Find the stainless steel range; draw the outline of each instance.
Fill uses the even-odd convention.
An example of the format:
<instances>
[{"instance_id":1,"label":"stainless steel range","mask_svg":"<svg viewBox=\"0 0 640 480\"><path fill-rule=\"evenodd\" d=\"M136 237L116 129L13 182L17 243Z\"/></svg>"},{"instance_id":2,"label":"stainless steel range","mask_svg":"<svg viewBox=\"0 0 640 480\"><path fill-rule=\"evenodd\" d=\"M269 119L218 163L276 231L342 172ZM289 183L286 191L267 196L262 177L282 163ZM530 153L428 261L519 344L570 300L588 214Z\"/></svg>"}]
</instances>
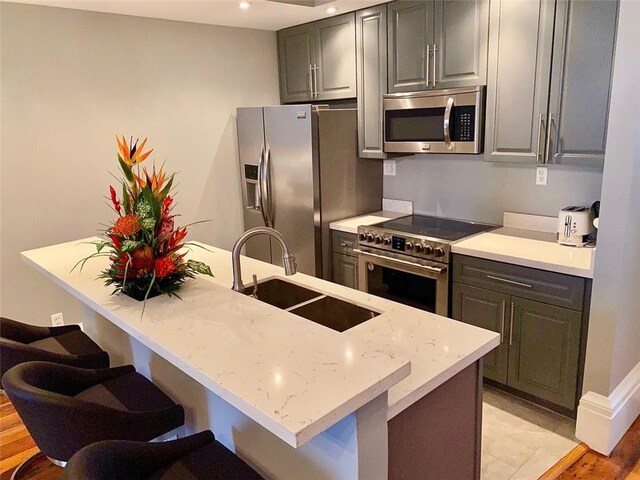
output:
<instances>
[{"instance_id":1,"label":"stainless steel range","mask_svg":"<svg viewBox=\"0 0 640 480\"><path fill-rule=\"evenodd\" d=\"M475 234L496 228L498 226L430 216L410 215L372 225L358 228L358 249L355 250L359 257L358 272L360 290L442 315L447 317L449 306L449 272L452 243Z\"/></svg>"}]
</instances>

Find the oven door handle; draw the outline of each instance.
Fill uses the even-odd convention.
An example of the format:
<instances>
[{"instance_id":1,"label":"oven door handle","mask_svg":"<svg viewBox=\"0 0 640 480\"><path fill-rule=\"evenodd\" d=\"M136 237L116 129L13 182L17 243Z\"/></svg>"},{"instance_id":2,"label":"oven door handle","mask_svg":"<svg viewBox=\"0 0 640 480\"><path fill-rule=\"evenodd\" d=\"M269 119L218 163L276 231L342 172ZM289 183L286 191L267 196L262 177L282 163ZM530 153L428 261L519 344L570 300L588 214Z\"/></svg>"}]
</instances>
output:
<instances>
[{"instance_id":1,"label":"oven door handle","mask_svg":"<svg viewBox=\"0 0 640 480\"><path fill-rule=\"evenodd\" d=\"M354 252L365 257L369 257L378 258L382 259L391 263L397 263L407 265L418 268L426 270L440 274L446 273L447 269L446 267L436 267L424 265L417 263L399 259L371 253L363 251L359 249L353 249L353 253Z\"/></svg>"},{"instance_id":2,"label":"oven door handle","mask_svg":"<svg viewBox=\"0 0 640 480\"><path fill-rule=\"evenodd\" d=\"M447 149L451 150L453 147L451 140L450 130L451 112L454 105L454 100L452 97L448 97L445 109L443 126L444 130L444 139Z\"/></svg>"}]
</instances>

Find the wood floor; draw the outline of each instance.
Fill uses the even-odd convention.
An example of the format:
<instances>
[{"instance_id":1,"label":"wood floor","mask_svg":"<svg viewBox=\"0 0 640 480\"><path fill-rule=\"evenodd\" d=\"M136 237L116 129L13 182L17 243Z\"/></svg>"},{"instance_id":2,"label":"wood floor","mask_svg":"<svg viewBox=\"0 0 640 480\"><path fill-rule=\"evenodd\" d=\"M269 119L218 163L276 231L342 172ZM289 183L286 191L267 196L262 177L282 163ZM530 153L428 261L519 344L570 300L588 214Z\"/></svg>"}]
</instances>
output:
<instances>
[{"instance_id":1,"label":"wood floor","mask_svg":"<svg viewBox=\"0 0 640 480\"><path fill-rule=\"evenodd\" d=\"M640 480L640 418L639 416L608 458L593 451L583 444L578 445L538 480ZM0 394L0 480L9 480L13 471L20 463L38 450L11 404L5 395ZM62 480L62 469L55 466L43 458L30 467L28 479L33 480Z\"/></svg>"}]
</instances>

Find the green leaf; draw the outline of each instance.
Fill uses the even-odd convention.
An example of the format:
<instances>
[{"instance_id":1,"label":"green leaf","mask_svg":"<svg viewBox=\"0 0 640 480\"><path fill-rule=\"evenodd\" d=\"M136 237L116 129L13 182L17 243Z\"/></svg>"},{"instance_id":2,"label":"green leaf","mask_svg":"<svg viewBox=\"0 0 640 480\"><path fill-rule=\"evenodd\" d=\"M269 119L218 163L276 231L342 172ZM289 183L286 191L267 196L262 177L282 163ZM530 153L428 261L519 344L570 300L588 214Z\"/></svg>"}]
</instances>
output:
<instances>
[{"instance_id":1,"label":"green leaf","mask_svg":"<svg viewBox=\"0 0 640 480\"><path fill-rule=\"evenodd\" d=\"M130 198L129 196L127 187L125 183L123 181L122 186L122 191L123 189L122 195L123 201L122 199L122 204L125 214L129 214L131 213L131 209Z\"/></svg>"},{"instance_id":2,"label":"green leaf","mask_svg":"<svg viewBox=\"0 0 640 480\"><path fill-rule=\"evenodd\" d=\"M97 243L96 245L96 248L98 253L102 251L101 250L108 244L105 242L101 243Z\"/></svg>"},{"instance_id":3,"label":"green leaf","mask_svg":"<svg viewBox=\"0 0 640 480\"><path fill-rule=\"evenodd\" d=\"M210 275L208 276L214 277L209 266L202 262L197 261L193 260L188 260L187 263L189 267L190 268L194 271L200 274Z\"/></svg>"},{"instance_id":4,"label":"green leaf","mask_svg":"<svg viewBox=\"0 0 640 480\"><path fill-rule=\"evenodd\" d=\"M156 221L160 220L161 209L158 201L152 191L150 187L146 185L142 192L144 198L151 208L151 212Z\"/></svg>"},{"instance_id":5,"label":"green leaf","mask_svg":"<svg viewBox=\"0 0 640 480\"><path fill-rule=\"evenodd\" d=\"M166 197L170 190L174 179L174 174L172 174L167 183L165 187L161 190L160 194L160 198L163 199Z\"/></svg>"},{"instance_id":6,"label":"green leaf","mask_svg":"<svg viewBox=\"0 0 640 480\"><path fill-rule=\"evenodd\" d=\"M133 251L139 248L144 245L144 242L132 240L123 240L122 245L121 252L126 253L132 252Z\"/></svg>"},{"instance_id":7,"label":"green leaf","mask_svg":"<svg viewBox=\"0 0 640 480\"><path fill-rule=\"evenodd\" d=\"M120 155L118 153L118 160L120 164L122 170L126 178L130 183L134 183L135 179L131 169L124 161Z\"/></svg>"}]
</instances>

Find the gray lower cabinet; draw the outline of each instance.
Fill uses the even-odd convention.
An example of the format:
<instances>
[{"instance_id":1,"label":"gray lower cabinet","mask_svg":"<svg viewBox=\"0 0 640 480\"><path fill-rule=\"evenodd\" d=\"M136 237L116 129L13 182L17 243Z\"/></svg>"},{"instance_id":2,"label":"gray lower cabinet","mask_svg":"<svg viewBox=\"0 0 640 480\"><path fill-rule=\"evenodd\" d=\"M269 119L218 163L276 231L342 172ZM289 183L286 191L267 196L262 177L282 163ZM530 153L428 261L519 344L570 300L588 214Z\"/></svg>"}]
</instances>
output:
<instances>
[{"instance_id":1,"label":"gray lower cabinet","mask_svg":"<svg viewBox=\"0 0 640 480\"><path fill-rule=\"evenodd\" d=\"M357 236L354 234L334 230L332 231L333 269L333 282L352 288L358 289L358 259L357 255L353 250L357 245Z\"/></svg>"},{"instance_id":2,"label":"gray lower cabinet","mask_svg":"<svg viewBox=\"0 0 640 480\"><path fill-rule=\"evenodd\" d=\"M499 346L484 357L484 377L521 392L531 395L568 411L574 412L577 404L577 390L581 380L580 363L588 312L584 311L587 284L584 279L481 259L454 254L452 309L452 317L463 322L500 333L501 341ZM565 291L564 298L558 297L553 292Z\"/></svg>"},{"instance_id":3,"label":"gray lower cabinet","mask_svg":"<svg viewBox=\"0 0 640 480\"><path fill-rule=\"evenodd\" d=\"M512 319L509 335L510 339L508 378L507 385L572 410L575 408L582 317L581 312L520 298L514 297L512 301Z\"/></svg>"},{"instance_id":4,"label":"gray lower cabinet","mask_svg":"<svg viewBox=\"0 0 640 480\"><path fill-rule=\"evenodd\" d=\"M618 4L617 0L491 0L491 6L488 66L485 160L496 162L543 164L556 163L601 166L603 162L617 18Z\"/></svg>"},{"instance_id":5,"label":"gray lower cabinet","mask_svg":"<svg viewBox=\"0 0 640 480\"><path fill-rule=\"evenodd\" d=\"M278 31L278 54L281 103L290 103L351 98L356 98L356 57L355 34L355 17L353 12L319 21Z\"/></svg>"},{"instance_id":6,"label":"gray lower cabinet","mask_svg":"<svg viewBox=\"0 0 640 480\"><path fill-rule=\"evenodd\" d=\"M423 1L399 0L388 4L388 92L402 92L424 90L435 88L449 88L482 85L486 84L488 31L489 25L489 0L433 0Z\"/></svg>"},{"instance_id":7,"label":"gray lower cabinet","mask_svg":"<svg viewBox=\"0 0 640 480\"><path fill-rule=\"evenodd\" d=\"M385 4L376 7L356 12L356 43L358 126L358 139L359 157L364 158L386 158L383 149L383 126L382 97L387 91L387 8Z\"/></svg>"}]
</instances>

